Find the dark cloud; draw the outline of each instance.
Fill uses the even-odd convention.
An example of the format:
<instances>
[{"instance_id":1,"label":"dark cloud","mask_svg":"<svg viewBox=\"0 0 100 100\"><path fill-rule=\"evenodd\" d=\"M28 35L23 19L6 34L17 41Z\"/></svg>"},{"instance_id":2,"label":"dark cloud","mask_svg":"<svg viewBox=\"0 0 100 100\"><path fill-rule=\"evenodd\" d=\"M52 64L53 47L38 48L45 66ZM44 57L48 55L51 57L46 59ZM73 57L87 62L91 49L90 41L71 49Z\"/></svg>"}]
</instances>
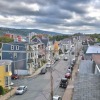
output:
<instances>
[{"instance_id":1,"label":"dark cloud","mask_svg":"<svg viewBox=\"0 0 100 100\"><path fill-rule=\"evenodd\" d=\"M86 2L90 0L65 0L67 1L63 0L65 1L59 2L59 7L62 9L69 10L67 11L73 12L77 14L83 14L87 13L87 10L86 9L87 5L89 2ZM81 6L82 1L83 3ZM87 3L87 4L86 4L86 3Z\"/></svg>"},{"instance_id":2,"label":"dark cloud","mask_svg":"<svg viewBox=\"0 0 100 100\"><path fill-rule=\"evenodd\" d=\"M94 7L94 8L99 10L100 9L100 5L99 4L100 2L98 3L93 0L0 0L0 15L4 17L5 20L6 18L5 24L4 21L0 21L1 24L3 25L19 27L35 27L37 26L39 28L50 28L59 30L63 31L63 30L62 26L63 28L64 26L65 30L70 27L75 27L77 29L79 27L84 27L82 26L97 28L100 26L100 21L96 16L95 14L93 18L93 16L89 15L88 7ZM10 22L6 22L8 17L12 17L11 18L14 16L21 17L25 17L27 20L27 16L32 22L30 23L29 21L29 23L25 21L20 21L18 22L14 21ZM32 11L34 10L27 7L21 5L22 2L27 5L34 4L34 3L39 5L40 8L39 11ZM34 24L32 20L35 20L35 22ZM73 31L71 30L69 29L69 31ZM58 28L59 27L61 28Z\"/></svg>"},{"instance_id":3,"label":"dark cloud","mask_svg":"<svg viewBox=\"0 0 100 100\"><path fill-rule=\"evenodd\" d=\"M36 22L39 23L51 24L55 25L59 25L65 22L63 21L65 20L53 18L44 18L38 17L37 19L36 17Z\"/></svg>"}]
</instances>

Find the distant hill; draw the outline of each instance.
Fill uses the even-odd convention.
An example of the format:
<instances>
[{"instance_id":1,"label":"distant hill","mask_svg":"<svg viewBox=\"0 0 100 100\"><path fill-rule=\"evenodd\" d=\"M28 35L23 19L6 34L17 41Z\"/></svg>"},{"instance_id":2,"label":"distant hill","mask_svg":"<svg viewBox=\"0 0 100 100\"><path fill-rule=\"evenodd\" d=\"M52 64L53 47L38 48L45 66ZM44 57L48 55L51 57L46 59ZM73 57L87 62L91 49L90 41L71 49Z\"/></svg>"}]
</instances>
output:
<instances>
[{"instance_id":1,"label":"distant hill","mask_svg":"<svg viewBox=\"0 0 100 100\"><path fill-rule=\"evenodd\" d=\"M37 29L22 29L8 28L0 27L0 35L3 35L5 33L11 33L20 35L27 36L29 33L34 32L38 34L45 34L56 35L60 35L62 33L51 32L49 31L45 31Z\"/></svg>"}]
</instances>

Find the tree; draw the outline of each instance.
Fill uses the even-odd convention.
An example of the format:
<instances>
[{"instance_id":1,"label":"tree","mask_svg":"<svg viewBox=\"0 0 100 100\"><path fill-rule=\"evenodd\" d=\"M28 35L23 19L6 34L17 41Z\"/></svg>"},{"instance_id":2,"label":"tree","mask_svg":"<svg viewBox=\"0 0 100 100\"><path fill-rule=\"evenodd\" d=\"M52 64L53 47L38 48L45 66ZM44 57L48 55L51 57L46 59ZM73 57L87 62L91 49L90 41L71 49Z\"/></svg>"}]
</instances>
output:
<instances>
[{"instance_id":1,"label":"tree","mask_svg":"<svg viewBox=\"0 0 100 100\"><path fill-rule=\"evenodd\" d=\"M0 95L2 95L6 92L4 92L4 89L1 85L0 88Z\"/></svg>"},{"instance_id":2,"label":"tree","mask_svg":"<svg viewBox=\"0 0 100 100\"><path fill-rule=\"evenodd\" d=\"M7 43L15 41L11 38L7 37L2 36L4 37L0 37L0 42Z\"/></svg>"}]
</instances>

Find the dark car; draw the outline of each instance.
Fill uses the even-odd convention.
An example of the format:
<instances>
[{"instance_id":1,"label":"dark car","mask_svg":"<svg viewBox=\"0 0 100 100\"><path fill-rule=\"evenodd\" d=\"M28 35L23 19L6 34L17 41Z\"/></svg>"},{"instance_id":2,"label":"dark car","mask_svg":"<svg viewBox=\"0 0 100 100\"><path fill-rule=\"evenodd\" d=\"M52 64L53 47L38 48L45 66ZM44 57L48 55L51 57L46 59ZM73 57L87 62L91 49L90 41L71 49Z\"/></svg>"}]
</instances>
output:
<instances>
[{"instance_id":1,"label":"dark car","mask_svg":"<svg viewBox=\"0 0 100 100\"><path fill-rule=\"evenodd\" d=\"M11 77L11 79L19 79L19 76L17 74L13 74Z\"/></svg>"},{"instance_id":2,"label":"dark car","mask_svg":"<svg viewBox=\"0 0 100 100\"><path fill-rule=\"evenodd\" d=\"M42 68L40 72L40 74L44 74L48 71L47 70L46 68Z\"/></svg>"},{"instance_id":3,"label":"dark car","mask_svg":"<svg viewBox=\"0 0 100 100\"><path fill-rule=\"evenodd\" d=\"M72 67L76 64L72 61L71 64Z\"/></svg>"},{"instance_id":4,"label":"dark car","mask_svg":"<svg viewBox=\"0 0 100 100\"><path fill-rule=\"evenodd\" d=\"M69 72L65 74L65 78L70 79L71 77L71 72L70 74Z\"/></svg>"},{"instance_id":5,"label":"dark car","mask_svg":"<svg viewBox=\"0 0 100 100\"><path fill-rule=\"evenodd\" d=\"M73 52L70 54L74 55L74 52Z\"/></svg>"},{"instance_id":6,"label":"dark car","mask_svg":"<svg viewBox=\"0 0 100 100\"><path fill-rule=\"evenodd\" d=\"M59 87L66 88L68 84L68 79L66 78L62 78L60 82L60 83Z\"/></svg>"}]
</instances>

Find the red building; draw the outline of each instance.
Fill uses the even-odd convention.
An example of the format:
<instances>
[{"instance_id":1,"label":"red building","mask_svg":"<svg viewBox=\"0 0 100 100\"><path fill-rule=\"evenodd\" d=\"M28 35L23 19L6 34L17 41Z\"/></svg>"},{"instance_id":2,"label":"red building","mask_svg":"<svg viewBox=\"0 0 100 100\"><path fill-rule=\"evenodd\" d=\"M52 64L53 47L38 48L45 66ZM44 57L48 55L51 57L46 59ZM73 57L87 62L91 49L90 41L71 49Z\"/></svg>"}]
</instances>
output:
<instances>
[{"instance_id":1,"label":"red building","mask_svg":"<svg viewBox=\"0 0 100 100\"><path fill-rule=\"evenodd\" d=\"M3 35L6 37L13 38L14 40L14 34L7 33Z\"/></svg>"},{"instance_id":2,"label":"red building","mask_svg":"<svg viewBox=\"0 0 100 100\"><path fill-rule=\"evenodd\" d=\"M17 35L19 36L17 36L18 42L21 42L22 40L22 36Z\"/></svg>"}]
</instances>

